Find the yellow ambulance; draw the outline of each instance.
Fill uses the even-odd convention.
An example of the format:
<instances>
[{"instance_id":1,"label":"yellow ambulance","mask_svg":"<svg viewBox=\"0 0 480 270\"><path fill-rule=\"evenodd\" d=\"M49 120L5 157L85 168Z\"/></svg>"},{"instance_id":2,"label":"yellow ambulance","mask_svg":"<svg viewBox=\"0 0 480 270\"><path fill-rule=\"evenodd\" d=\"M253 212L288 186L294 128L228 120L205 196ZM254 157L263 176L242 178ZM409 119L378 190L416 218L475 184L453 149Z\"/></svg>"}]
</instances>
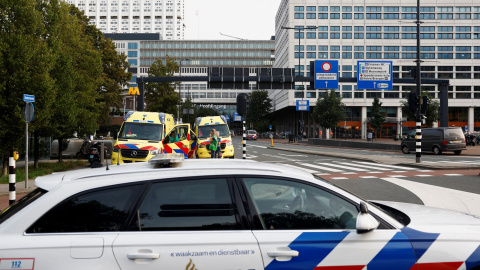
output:
<instances>
[{"instance_id":1,"label":"yellow ambulance","mask_svg":"<svg viewBox=\"0 0 480 270\"><path fill-rule=\"evenodd\" d=\"M136 111L130 111L125 117L116 140L114 144L111 162L115 164L139 162L147 161L154 156L161 153L183 153L185 158L194 155L190 148L191 141L196 139L188 124L180 124L176 125L173 115L165 113Z\"/></svg>"},{"instance_id":2,"label":"yellow ambulance","mask_svg":"<svg viewBox=\"0 0 480 270\"><path fill-rule=\"evenodd\" d=\"M211 158L211 152L208 147L210 143L210 131L214 129L219 132L220 142L219 144L223 158L234 158L234 148L232 138L228 127L226 118L222 115L223 116L214 116L198 117L195 122L194 132L197 138L197 145L192 145L192 149L197 146L199 147L196 152L198 158Z\"/></svg>"}]
</instances>

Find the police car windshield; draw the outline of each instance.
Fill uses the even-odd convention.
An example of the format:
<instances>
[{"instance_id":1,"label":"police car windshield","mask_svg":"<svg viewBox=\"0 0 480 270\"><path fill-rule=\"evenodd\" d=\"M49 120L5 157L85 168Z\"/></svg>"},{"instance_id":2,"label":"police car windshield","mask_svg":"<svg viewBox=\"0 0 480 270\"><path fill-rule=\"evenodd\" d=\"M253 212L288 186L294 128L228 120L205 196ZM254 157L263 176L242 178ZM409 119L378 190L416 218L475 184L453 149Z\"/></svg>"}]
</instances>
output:
<instances>
[{"instance_id":1,"label":"police car windshield","mask_svg":"<svg viewBox=\"0 0 480 270\"><path fill-rule=\"evenodd\" d=\"M230 136L228 126L225 124L214 124L212 125L199 126L198 129L198 137L201 138L206 138L210 136L210 132L213 128L214 129L220 133L218 134L222 137L226 136Z\"/></svg>"},{"instance_id":2,"label":"police car windshield","mask_svg":"<svg viewBox=\"0 0 480 270\"><path fill-rule=\"evenodd\" d=\"M163 137L163 124L140 123L136 122L125 122L121 129L119 133L119 138L125 139L148 140L152 140L161 141Z\"/></svg>"}]
</instances>

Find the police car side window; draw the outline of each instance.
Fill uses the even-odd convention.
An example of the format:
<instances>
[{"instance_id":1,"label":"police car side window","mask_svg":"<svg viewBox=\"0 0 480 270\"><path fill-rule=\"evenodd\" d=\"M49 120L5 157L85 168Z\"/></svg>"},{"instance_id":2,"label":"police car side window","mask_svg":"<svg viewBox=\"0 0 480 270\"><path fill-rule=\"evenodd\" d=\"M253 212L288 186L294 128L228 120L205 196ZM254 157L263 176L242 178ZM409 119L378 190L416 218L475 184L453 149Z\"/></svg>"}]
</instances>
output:
<instances>
[{"instance_id":1,"label":"police car side window","mask_svg":"<svg viewBox=\"0 0 480 270\"><path fill-rule=\"evenodd\" d=\"M273 179L251 178L244 178L244 182L252 200L260 217L263 227L268 230L303 229L355 229L358 211L354 205L335 195L316 187L292 181Z\"/></svg>"},{"instance_id":2,"label":"police car side window","mask_svg":"<svg viewBox=\"0 0 480 270\"><path fill-rule=\"evenodd\" d=\"M85 232L119 231L127 219L129 210L131 206L137 199L141 189L142 185L132 185L130 186L121 186L87 192L68 199L53 208L44 215L27 230L27 233L62 233Z\"/></svg>"},{"instance_id":3,"label":"police car side window","mask_svg":"<svg viewBox=\"0 0 480 270\"><path fill-rule=\"evenodd\" d=\"M227 179L221 178L219 179L205 179L161 182L153 184L141 204L138 211L138 219L134 221L134 228L131 230L152 231L179 231L218 230L231 230L240 228L228 186Z\"/></svg>"}]
</instances>

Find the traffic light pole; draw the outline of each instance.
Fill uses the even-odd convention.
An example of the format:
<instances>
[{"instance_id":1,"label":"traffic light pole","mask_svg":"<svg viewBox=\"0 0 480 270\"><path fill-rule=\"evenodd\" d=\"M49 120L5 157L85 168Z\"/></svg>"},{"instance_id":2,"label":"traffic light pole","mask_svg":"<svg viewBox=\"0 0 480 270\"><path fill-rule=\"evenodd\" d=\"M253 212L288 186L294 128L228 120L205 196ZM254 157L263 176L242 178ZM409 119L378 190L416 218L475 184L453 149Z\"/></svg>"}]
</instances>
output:
<instances>
[{"instance_id":1,"label":"traffic light pole","mask_svg":"<svg viewBox=\"0 0 480 270\"><path fill-rule=\"evenodd\" d=\"M420 16L420 0L417 0L417 15L416 13L417 18L416 22L417 26L416 25L417 37L416 35L417 43L417 49L416 72L416 128L416 163L421 163L421 141L422 137L421 126L421 105L420 101L421 97L421 60L420 53L421 49L420 44L420 23L421 25ZM423 105L426 106L426 104Z\"/></svg>"}]
</instances>

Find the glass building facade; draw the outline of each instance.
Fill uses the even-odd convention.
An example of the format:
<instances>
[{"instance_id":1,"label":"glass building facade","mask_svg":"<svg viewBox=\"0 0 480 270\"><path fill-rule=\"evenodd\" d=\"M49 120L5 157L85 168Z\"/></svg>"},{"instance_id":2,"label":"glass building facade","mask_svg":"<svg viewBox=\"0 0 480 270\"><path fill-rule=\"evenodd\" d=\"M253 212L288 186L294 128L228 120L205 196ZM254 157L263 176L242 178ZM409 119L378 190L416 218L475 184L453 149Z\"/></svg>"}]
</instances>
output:
<instances>
[{"instance_id":1,"label":"glass building facade","mask_svg":"<svg viewBox=\"0 0 480 270\"><path fill-rule=\"evenodd\" d=\"M310 61L325 59L338 60L340 77L357 77L357 60L380 61L393 61L393 78L411 78L410 70L416 67L417 51L417 33L415 21L417 17L416 1L397 1L380 5L375 1L369 0L349 3L316 1L282 0L277 12L276 23L276 59L274 67L294 67L299 76L310 76ZM452 111L466 111L466 117L456 117L454 113L450 113L449 125L474 127L475 130L480 130L476 106L480 106L480 95L476 86L480 85L480 2L471 1L462 2L451 0L443 1L441 5L434 1L422 1L419 18L422 22L420 29L421 78L447 79L450 81L449 94L449 106ZM397 136L416 125L403 117L400 107L400 103L416 85L394 85L393 90L357 89L356 83L340 83L337 93L343 97L343 101L350 111L361 111L360 116L355 121L346 114L346 122L341 124L353 130L348 136L353 136L355 130L360 132L364 139L369 128L368 121L368 112L374 97L381 99L388 122L381 136L388 138ZM272 92L271 98L278 101L288 99L288 103L283 101L276 109L288 112L298 99L310 99L310 104L315 104L317 98L322 96L326 90L312 90L308 84L299 84L292 93ZM278 125L288 130L292 125L298 130L298 115ZM422 85L423 89L428 90L431 97L438 99L439 94L437 85ZM317 127L311 120L305 127L311 137ZM296 28L291 30L282 29L283 26Z\"/></svg>"}]
</instances>

